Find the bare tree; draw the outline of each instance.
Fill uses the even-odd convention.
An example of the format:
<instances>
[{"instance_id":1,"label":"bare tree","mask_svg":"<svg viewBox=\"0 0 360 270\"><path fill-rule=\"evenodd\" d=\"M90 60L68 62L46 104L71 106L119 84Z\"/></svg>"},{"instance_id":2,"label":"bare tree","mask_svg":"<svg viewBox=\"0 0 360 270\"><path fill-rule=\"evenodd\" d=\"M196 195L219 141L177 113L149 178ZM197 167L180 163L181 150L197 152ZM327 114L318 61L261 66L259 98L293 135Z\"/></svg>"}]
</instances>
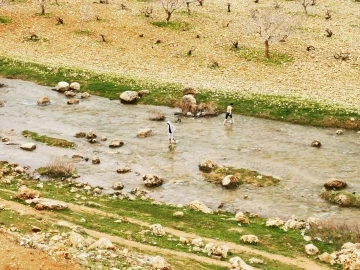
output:
<instances>
[{"instance_id":1,"label":"bare tree","mask_svg":"<svg viewBox=\"0 0 360 270\"><path fill-rule=\"evenodd\" d=\"M46 9L47 0L38 0L39 4L41 8L41 15L44 15L42 16L46 15L45 9Z\"/></svg>"},{"instance_id":2,"label":"bare tree","mask_svg":"<svg viewBox=\"0 0 360 270\"><path fill-rule=\"evenodd\" d=\"M166 22L169 22L174 11L180 8L184 2L182 1L184 0L159 0L163 8L167 15Z\"/></svg>"},{"instance_id":3,"label":"bare tree","mask_svg":"<svg viewBox=\"0 0 360 270\"><path fill-rule=\"evenodd\" d=\"M265 58L270 58L270 43L276 41L284 41L289 36L292 29L294 25L294 21L289 17L283 13L282 13L280 9L267 8L260 11L256 9L251 11L251 17L254 23L253 30L260 35L264 42L265 50Z\"/></svg>"},{"instance_id":4,"label":"bare tree","mask_svg":"<svg viewBox=\"0 0 360 270\"><path fill-rule=\"evenodd\" d=\"M146 18L148 18L152 17L153 9L151 6L147 7L146 8L146 9L140 12L144 14Z\"/></svg>"},{"instance_id":5,"label":"bare tree","mask_svg":"<svg viewBox=\"0 0 360 270\"><path fill-rule=\"evenodd\" d=\"M204 0L197 0L200 6L203 6Z\"/></svg>"},{"instance_id":6,"label":"bare tree","mask_svg":"<svg viewBox=\"0 0 360 270\"><path fill-rule=\"evenodd\" d=\"M306 14L308 13L307 9L310 4L312 6L316 4L316 1L314 0L299 0L300 3L304 9L305 14Z\"/></svg>"}]
</instances>

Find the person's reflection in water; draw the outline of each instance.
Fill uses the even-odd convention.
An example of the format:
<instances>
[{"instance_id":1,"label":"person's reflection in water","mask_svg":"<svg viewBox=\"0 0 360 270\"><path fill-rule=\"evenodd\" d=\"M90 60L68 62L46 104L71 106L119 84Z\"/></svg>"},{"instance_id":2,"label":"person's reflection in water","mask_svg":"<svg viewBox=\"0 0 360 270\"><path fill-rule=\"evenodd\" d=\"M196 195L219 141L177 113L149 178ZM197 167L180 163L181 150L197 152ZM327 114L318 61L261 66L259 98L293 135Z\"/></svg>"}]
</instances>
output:
<instances>
[{"instance_id":1,"label":"person's reflection in water","mask_svg":"<svg viewBox=\"0 0 360 270\"><path fill-rule=\"evenodd\" d=\"M226 125L225 128L227 138L228 137L232 137L233 131L233 125Z\"/></svg>"}]
</instances>

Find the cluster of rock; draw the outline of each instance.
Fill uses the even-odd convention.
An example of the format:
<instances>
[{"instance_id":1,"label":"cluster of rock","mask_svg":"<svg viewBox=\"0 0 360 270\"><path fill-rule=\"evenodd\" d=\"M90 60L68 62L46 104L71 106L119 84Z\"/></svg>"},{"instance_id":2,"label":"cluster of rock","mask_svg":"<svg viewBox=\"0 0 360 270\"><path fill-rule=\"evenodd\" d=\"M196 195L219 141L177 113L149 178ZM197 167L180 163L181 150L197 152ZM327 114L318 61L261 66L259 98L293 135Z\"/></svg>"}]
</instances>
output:
<instances>
[{"instance_id":1,"label":"cluster of rock","mask_svg":"<svg viewBox=\"0 0 360 270\"><path fill-rule=\"evenodd\" d=\"M197 102L195 97L198 92L195 88L189 87L187 87L182 90L182 97L180 106L181 110L181 113L184 115L193 117L194 116L196 117L213 116L217 115L216 107L214 107L209 104L201 104L197 105Z\"/></svg>"},{"instance_id":2,"label":"cluster of rock","mask_svg":"<svg viewBox=\"0 0 360 270\"><path fill-rule=\"evenodd\" d=\"M75 104L79 104L79 99L75 98L77 97L77 92L79 92L81 87L79 83L77 82L73 82L69 84L68 82L62 81L57 84L55 88L52 89L64 94L66 98L68 98L67 104L71 105ZM40 106L45 106L51 104L49 97L45 96L38 98L37 103ZM90 94L86 92L82 93L80 93L80 97L81 99L85 99L90 97Z\"/></svg>"},{"instance_id":3,"label":"cluster of rock","mask_svg":"<svg viewBox=\"0 0 360 270\"><path fill-rule=\"evenodd\" d=\"M15 227L5 228L0 226L0 231L4 231L16 237L20 245L27 248L38 249L46 252L52 256L58 256L75 259L81 265L85 268L91 266L91 268L102 269L105 267L113 270L124 269L121 267L135 267L137 269L163 269L172 270L171 265L164 260L161 256L151 256L130 251L126 248L119 248L106 237L95 239L89 236L82 236L86 232L82 227L75 226L63 221L59 221L56 226L71 230L67 232L63 232L53 229L43 233L39 227L32 227L32 234L21 234L19 230ZM5 207L1 210L12 210Z\"/></svg>"},{"instance_id":4,"label":"cluster of rock","mask_svg":"<svg viewBox=\"0 0 360 270\"><path fill-rule=\"evenodd\" d=\"M355 195L355 192L339 191L348 187L347 183L341 180L335 179L330 179L325 182L324 187L320 194L320 197L328 200L341 206L345 207L349 207L353 206L358 207L358 203L357 202L359 199L359 195Z\"/></svg>"}]
</instances>

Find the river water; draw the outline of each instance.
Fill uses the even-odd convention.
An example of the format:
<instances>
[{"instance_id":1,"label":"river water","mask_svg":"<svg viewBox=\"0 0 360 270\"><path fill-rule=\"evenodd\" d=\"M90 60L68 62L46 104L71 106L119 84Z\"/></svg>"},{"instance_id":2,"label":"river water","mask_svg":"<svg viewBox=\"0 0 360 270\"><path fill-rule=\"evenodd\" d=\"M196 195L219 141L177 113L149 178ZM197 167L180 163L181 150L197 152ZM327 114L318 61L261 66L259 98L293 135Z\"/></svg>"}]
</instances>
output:
<instances>
[{"instance_id":1,"label":"river water","mask_svg":"<svg viewBox=\"0 0 360 270\"><path fill-rule=\"evenodd\" d=\"M23 143L32 141L20 135L23 130L30 130L40 134L63 139L74 142L78 145L76 149L64 149L37 143L37 149L32 152L21 150L18 145L8 145L0 143L0 159L18 163L23 166L27 165L34 169L46 165L60 157L71 159L72 155L77 154L90 158L97 156L102 162L96 166L89 161L74 162L79 175L78 181L110 188L113 183L120 181L124 183L126 192L136 187L144 188L141 175L149 173L156 174L164 179L165 183L160 187L149 189L151 196L157 200L179 204L187 204L196 198L215 210L222 203L225 210L235 210L248 211L267 217L289 218L292 214L302 218L313 216L324 219L340 219L345 222L357 220L359 210L339 207L326 202L318 196L326 180L334 178L346 181L350 192L360 192L360 136L358 132L345 130L343 136L336 135L336 129L302 126L238 115L234 115L235 125L223 125L223 115L211 118L183 118L179 124L173 114L179 110L174 108L139 105L125 105L116 100L111 101L107 99L93 96L77 105L67 105L67 99L61 94L47 87L24 81L1 79L7 86L0 89L0 100L5 102L5 106L0 108L0 136L5 136L15 143ZM250 185L243 185L235 190L227 190L204 180L198 169L199 161L209 159L221 165L254 170L264 175L270 175L280 179L280 184L270 187L254 187ZM149 117L151 110L158 110L166 114L166 119L174 122L176 128L175 137L179 142L173 150L169 149L166 122L149 121ZM73 137L78 132L88 132L91 130L100 137L105 136L109 140L96 144L90 144L83 138ZM146 138L136 138L136 132L143 128L152 128L154 135ZM124 143L123 147L115 149L107 147L111 139L121 139ZM48 106L36 106L36 100L43 96L48 96L52 103ZM126 165L133 171L125 174L118 174L115 170ZM321 149L310 147L311 142L316 139L322 143Z\"/></svg>"}]
</instances>

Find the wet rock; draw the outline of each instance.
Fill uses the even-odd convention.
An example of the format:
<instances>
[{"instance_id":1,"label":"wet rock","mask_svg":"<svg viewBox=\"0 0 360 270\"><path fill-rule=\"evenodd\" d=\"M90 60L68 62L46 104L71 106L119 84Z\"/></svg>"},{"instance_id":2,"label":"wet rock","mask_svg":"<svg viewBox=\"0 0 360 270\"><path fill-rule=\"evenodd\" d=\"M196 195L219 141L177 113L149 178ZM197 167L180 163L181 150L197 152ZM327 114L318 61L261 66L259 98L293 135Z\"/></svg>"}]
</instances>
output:
<instances>
[{"instance_id":1,"label":"wet rock","mask_svg":"<svg viewBox=\"0 0 360 270\"><path fill-rule=\"evenodd\" d=\"M164 182L163 179L155 175L151 174L147 174L142 177L145 186L150 187L154 187L161 186L163 183Z\"/></svg>"},{"instance_id":2,"label":"wet rock","mask_svg":"<svg viewBox=\"0 0 360 270\"><path fill-rule=\"evenodd\" d=\"M80 83L76 82L72 82L69 86L69 89L76 91L80 91Z\"/></svg>"},{"instance_id":3,"label":"wet rock","mask_svg":"<svg viewBox=\"0 0 360 270\"><path fill-rule=\"evenodd\" d=\"M104 135L103 138L102 136L100 140L103 141L107 141L107 139Z\"/></svg>"},{"instance_id":4,"label":"wet rock","mask_svg":"<svg viewBox=\"0 0 360 270\"><path fill-rule=\"evenodd\" d=\"M97 136L93 131L89 131L86 135L87 140L88 139L92 139L97 138Z\"/></svg>"},{"instance_id":5,"label":"wet rock","mask_svg":"<svg viewBox=\"0 0 360 270\"><path fill-rule=\"evenodd\" d=\"M83 92L85 93L82 93L80 97L82 98L80 99L86 99L90 97L90 94L87 92Z\"/></svg>"},{"instance_id":6,"label":"wet rock","mask_svg":"<svg viewBox=\"0 0 360 270\"><path fill-rule=\"evenodd\" d=\"M146 129L142 129L137 132L136 137L140 138L144 138L152 135L152 129L148 128L144 128Z\"/></svg>"},{"instance_id":7,"label":"wet rock","mask_svg":"<svg viewBox=\"0 0 360 270\"><path fill-rule=\"evenodd\" d=\"M18 190L16 194L15 195L16 198L23 200L38 198L40 197L40 192L36 190L29 189L29 188L25 186L21 186Z\"/></svg>"},{"instance_id":8,"label":"wet rock","mask_svg":"<svg viewBox=\"0 0 360 270\"><path fill-rule=\"evenodd\" d=\"M88 141L91 145L92 144L98 143L98 140L93 138L92 139L88 139Z\"/></svg>"},{"instance_id":9,"label":"wet rock","mask_svg":"<svg viewBox=\"0 0 360 270\"><path fill-rule=\"evenodd\" d=\"M122 173L126 173L131 171L131 168L127 166L120 168L116 170L116 172L122 174Z\"/></svg>"},{"instance_id":10,"label":"wet rock","mask_svg":"<svg viewBox=\"0 0 360 270\"><path fill-rule=\"evenodd\" d=\"M329 190L339 190L344 188L347 187L347 183L343 181L335 179L329 179L329 181L328 179L324 185L325 188Z\"/></svg>"},{"instance_id":11,"label":"wet rock","mask_svg":"<svg viewBox=\"0 0 360 270\"><path fill-rule=\"evenodd\" d=\"M70 86L69 83L62 81L58 83L54 90L61 92L63 92L68 91Z\"/></svg>"},{"instance_id":12,"label":"wet rock","mask_svg":"<svg viewBox=\"0 0 360 270\"><path fill-rule=\"evenodd\" d=\"M313 147L320 148L322 144L321 143L320 141L316 140L315 140L311 143L311 147Z\"/></svg>"},{"instance_id":13,"label":"wet rock","mask_svg":"<svg viewBox=\"0 0 360 270\"><path fill-rule=\"evenodd\" d=\"M239 178L233 175L227 175L222 181L222 186L226 188L235 188L239 186L240 182Z\"/></svg>"},{"instance_id":14,"label":"wet rock","mask_svg":"<svg viewBox=\"0 0 360 270\"><path fill-rule=\"evenodd\" d=\"M100 164L100 158L98 157L94 157L92 160L92 164Z\"/></svg>"},{"instance_id":15,"label":"wet rock","mask_svg":"<svg viewBox=\"0 0 360 270\"><path fill-rule=\"evenodd\" d=\"M32 143L26 143L24 144L23 144L19 147L22 149L28 151L32 151L36 149L36 144Z\"/></svg>"},{"instance_id":16,"label":"wet rock","mask_svg":"<svg viewBox=\"0 0 360 270\"><path fill-rule=\"evenodd\" d=\"M0 107L3 107L4 106L4 102L0 100Z\"/></svg>"},{"instance_id":17,"label":"wet rock","mask_svg":"<svg viewBox=\"0 0 360 270\"><path fill-rule=\"evenodd\" d=\"M9 138L5 137L2 137L1 140L3 142L9 142Z\"/></svg>"},{"instance_id":18,"label":"wet rock","mask_svg":"<svg viewBox=\"0 0 360 270\"><path fill-rule=\"evenodd\" d=\"M190 202L188 206L191 210L192 209L196 211L198 211L208 214L213 214L213 210L209 208L204 204L201 202L197 200L193 200L195 201Z\"/></svg>"},{"instance_id":19,"label":"wet rock","mask_svg":"<svg viewBox=\"0 0 360 270\"><path fill-rule=\"evenodd\" d=\"M112 140L109 144L110 149L111 148L115 148L120 147L124 145L124 142L118 139L116 139Z\"/></svg>"},{"instance_id":20,"label":"wet rock","mask_svg":"<svg viewBox=\"0 0 360 270\"><path fill-rule=\"evenodd\" d=\"M72 157L72 159L83 159L84 157L83 156L78 154L74 154Z\"/></svg>"},{"instance_id":21,"label":"wet rock","mask_svg":"<svg viewBox=\"0 0 360 270\"><path fill-rule=\"evenodd\" d=\"M166 235L166 234L161 224L153 224L150 226L150 230L152 234L158 236L162 236Z\"/></svg>"},{"instance_id":22,"label":"wet rock","mask_svg":"<svg viewBox=\"0 0 360 270\"><path fill-rule=\"evenodd\" d=\"M74 135L74 136L78 138L82 137L86 137L86 133L84 132L79 132Z\"/></svg>"},{"instance_id":23,"label":"wet rock","mask_svg":"<svg viewBox=\"0 0 360 270\"><path fill-rule=\"evenodd\" d=\"M197 90L195 88L189 87L187 87L183 89L182 92L183 96L187 95L191 95L195 96L197 94Z\"/></svg>"},{"instance_id":24,"label":"wet rock","mask_svg":"<svg viewBox=\"0 0 360 270\"><path fill-rule=\"evenodd\" d=\"M258 237L254 235L244 235L242 236L241 236L240 240L246 243L253 243L257 244L259 241Z\"/></svg>"},{"instance_id":25,"label":"wet rock","mask_svg":"<svg viewBox=\"0 0 360 270\"><path fill-rule=\"evenodd\" d=\"M343 135L344 131L343 133L343 130L337 130L336 133L336 135Z\"/></svg>"},{"instance_id":26,"label":"wet rock","mask_svg":"<svg viewBox=\"0 0 360 270\"><path fill-rule=\"evenodd\" d=\"M117 182L113 184L112 187L114 190L121 190L125 187L124 186L122 182Z\"/></svg>"},{"instance_id":27,"label":"wet rock","mask_svg":"<svg viewBox=\"0 0 360 270\"><path fill-rule=\"evenodd\" d=\"M76 95L76 93L72 91L68 91L64 92L64 95L68 98L74 98Z\"/></svg>"},{"instance_id":28,"label":"wet rock","mask_svg":"<svg viewBox=\"0 0 360 270\"><path fill-rule=\"evenodd\" d=\"M204 160L206 161L201 161L199 165L198 166L201 171L209 173L210 172L218 167L218 165L214 162L210 160Z\"/></svg>"},{"instance_id":29,"label":"wet rock","mask_svg":"<svg viewBox=\"0 0 360 270\"><path fill-rule=\"evenodd\" d=\"M79 100L77 99L73 99L75 98L68 100L67 103L69 105L79 104Z\"/></svg>"},{"instance_id":30,"label":"wet rock","mask_svg":"<svg viewBox=\"0 0 360 270\"><path fill-rule=\"evenodd\" d=\"M236 270L253 270L254 268L245 263L240 257L234 257L229 260L229 261L231 265L231 269Z\"/></svg>"},{"instance_id":31,"label":"wet rock","mask_svg":"<svg viewBox=\"0 0 360 270\"><path fill-rule=\"evenodd\" d=\"M37 104L41 106L49 105L50 103L50 99L46 96L42 97L41 97L37 100Z\"/></svg>"},{"instance_id":32,"label":"wet rock","mask_svg":"<svg viewBox=\"0 0 360 270\"><path fill-rule=\"evenodd\" d=\"M271 218L267 219L266 224L267 227L280 227L284 225L285 223L284 221L277 217L273 218Z\"/></svg>"},{"instance_id":33,"label":"wet rock","mask_svg":"<svg viewBox=\"0 0 360 270\"><path fill-rule=\"evenodd\" d=\"M314 255L318 253L319 252L318 248L314 245L313 244L309 244L305 246L305 252L309 255Z\"/></svg>"},{"instance_id":34,"label":"wet rock","mask_svg":"<svg viewBox=\"0 0 360 270\"><path fill-rule=\"evenodd\" d=\"M139 97L138 92L134 91L126 91L122 93L121 93L120 97L120 101L124 103L135 103Z\"/></svg>"},{"instance_id":35,"label":"wet rock","mask_svg":"<svg viewBox=\"0 0 360 270\"><path fill-rule=\"evenodd\" d=\"M249 224L249 220L247 216L242 212L237 212L235 216L235 218L239 223L244 224Z\"/></svg>"},{"instance_id":36,"label":"wet rock","mask_svg":"<svg viewBox=\"0 0 360 270\"><path fill-rule=\"evenodd\" d=\"M100 249L106 249L115 250L115 246L113 244L109 239L105 238L100 238L100 239L88 247L89 250Z\"/></svg>"}]
</instances>

